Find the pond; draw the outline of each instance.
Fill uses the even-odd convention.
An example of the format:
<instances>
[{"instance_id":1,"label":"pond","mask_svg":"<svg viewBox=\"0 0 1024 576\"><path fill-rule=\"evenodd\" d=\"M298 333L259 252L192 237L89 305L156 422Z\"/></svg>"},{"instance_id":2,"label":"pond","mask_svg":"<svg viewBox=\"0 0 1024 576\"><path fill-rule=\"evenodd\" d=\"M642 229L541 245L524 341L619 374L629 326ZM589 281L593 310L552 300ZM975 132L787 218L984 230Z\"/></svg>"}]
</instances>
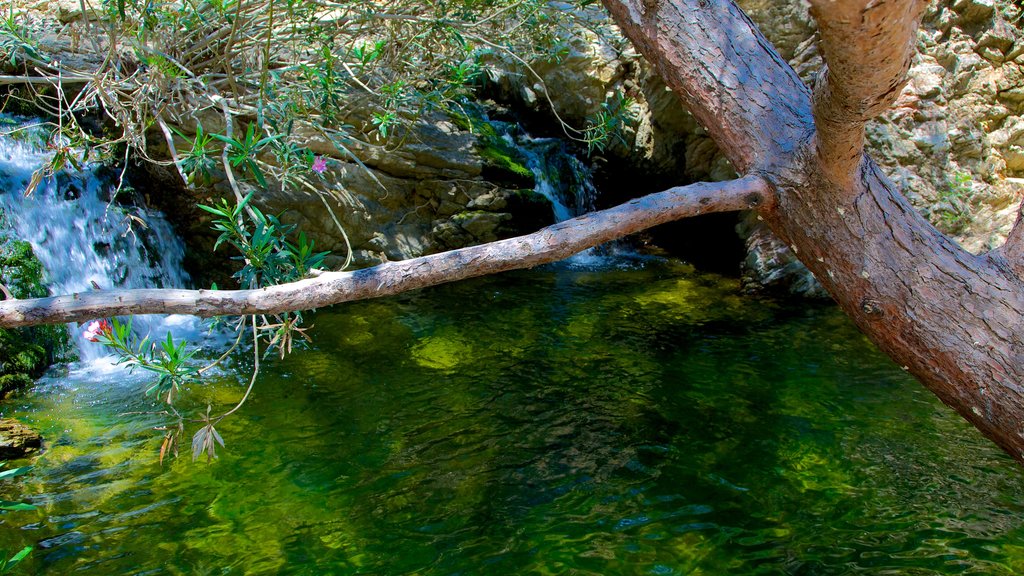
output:
<instances>
[{"instance_id":1,"label":"pond","mask_svg":"<svg viewBox=\"0 0 1024 576\"><path fill-rule=\"evenodd\" d=\"M11 551L30 543L37 548L18 571L39 574L573 574L1014 574L1024 569L1024 473L1015 464L868 343L834 306L785 303L741 295L736 280L698 273L672 261L649 261L589 270L555 266L444 286L396 298L341 305L314 315L314 345L281 361L268 358L250 403L219 427L228 447L211 464L182 457L159 465L158 417L131 413L149 410L143 379L93 364L60 368L4 409L41 429L49 443L29 476L4 486L6 496L28 499L41 510L4 514L0 545ZM251 359L240 353L232 367L187 394L192 407L227 406L241 397Z\"/></svg>"}]
</instances>

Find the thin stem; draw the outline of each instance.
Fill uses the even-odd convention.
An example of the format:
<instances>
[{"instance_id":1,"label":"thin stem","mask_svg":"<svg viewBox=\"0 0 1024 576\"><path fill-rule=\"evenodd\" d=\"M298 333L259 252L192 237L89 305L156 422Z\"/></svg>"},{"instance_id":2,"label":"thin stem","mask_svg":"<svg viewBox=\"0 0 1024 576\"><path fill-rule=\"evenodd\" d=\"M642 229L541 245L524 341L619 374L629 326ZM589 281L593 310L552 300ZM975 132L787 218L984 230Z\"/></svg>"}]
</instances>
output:
<instances>
[{"instance_id":1,"label":"thin stem","mask_svg":"<svg viewBox=\"0 0 1024 576\"><path fill-rule=\"evenodd\" d=\"M253 341L254 355L254 368L247 388L242 398L235 407L221 415L213 420L214 424L218 423L225 418L240 409L244 404L252 391L259 372L260 367L259 342L256 315L252 315L252 327L254 342Z\"/></svg>"}]
</instances>

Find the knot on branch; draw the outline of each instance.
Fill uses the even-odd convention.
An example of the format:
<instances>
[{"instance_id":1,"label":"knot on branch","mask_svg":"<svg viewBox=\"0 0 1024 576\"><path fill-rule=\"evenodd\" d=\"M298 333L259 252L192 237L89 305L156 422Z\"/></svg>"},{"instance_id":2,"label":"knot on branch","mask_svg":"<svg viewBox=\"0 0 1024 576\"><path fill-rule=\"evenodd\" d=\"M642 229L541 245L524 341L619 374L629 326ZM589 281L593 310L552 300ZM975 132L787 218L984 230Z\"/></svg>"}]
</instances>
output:
<instances>
[{"instance_id":1,"label":"knot on branch","mask_svg":"<svg viewBox=\"0 0 1024 576\"><path fill-rule=\"evenodd\" d=\"M870 298L865 298L861 301L860 306L861 310L866 314L870 316L880 316L885 315L880 301Z\"/></svg>"}]
</instances>

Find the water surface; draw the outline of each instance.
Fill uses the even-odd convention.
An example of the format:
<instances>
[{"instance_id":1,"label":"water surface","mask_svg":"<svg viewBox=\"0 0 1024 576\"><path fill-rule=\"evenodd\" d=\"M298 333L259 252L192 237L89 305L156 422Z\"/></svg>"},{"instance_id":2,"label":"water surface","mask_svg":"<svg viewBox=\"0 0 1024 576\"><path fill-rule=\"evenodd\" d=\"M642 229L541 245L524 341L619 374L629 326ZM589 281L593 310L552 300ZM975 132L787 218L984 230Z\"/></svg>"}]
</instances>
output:
<instances>
[{"instance_id":1,"label":"water surface","mask_svg":"<svg viewBox=\"0 0 1024 576\"><path fill-rule=\"evenodd\" d=\"M228 448L212 465L181 459L159 466L157 416L120 413L149 410L141 380L95 368L62 370L4 408L41 428L49 442L32 475L3 489L40 505L40 513L8 513L1 518L0 546L37 546L22 572L42 574L573 574L1012 574L1024 569L1024 478L1021 469L876 350L833 307L788 305L739 295L735 281L694 274L680 264L652 263L624 269L547 268L443 286L403 297L338 306L315 315L314 347L281 361L268 359L250 405L220 426ZM227 406L241 396L249 359L239 354L232 369L189 392L191 406Z\"/></svg>"}]
</instances>

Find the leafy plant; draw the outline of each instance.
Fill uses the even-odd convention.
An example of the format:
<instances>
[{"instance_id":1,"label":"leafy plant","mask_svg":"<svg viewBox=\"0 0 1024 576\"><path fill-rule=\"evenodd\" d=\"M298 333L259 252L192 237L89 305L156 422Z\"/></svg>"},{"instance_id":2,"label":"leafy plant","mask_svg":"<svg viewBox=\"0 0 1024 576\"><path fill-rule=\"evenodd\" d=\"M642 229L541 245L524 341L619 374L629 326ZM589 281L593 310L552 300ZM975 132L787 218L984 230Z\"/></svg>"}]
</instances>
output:
<instances>
[{"instance_id":1,"label":"leafy plant","mask_svg":"<svg viewBox=\"0 0 1024 576\"><path fill-rule=\"evenodd\" d=\"M0 550L0 574L5 574L9 573L34 550L32 546L26 546L19 551L8 557L6 552ZM5 500L0 500L0 510L13 511L30 511L38 509L33 505L20 502ZM0 471L0 480L8 479L25 474L31 470L32 466L26 466ZM4 466L5 462L0 462L0 466Z\"/></svg>"},{"instance_id":2,"label":"leafy plant","mask_svg":"<svg viewBox=\"0 0 1024 576\"><path fill-rule=\"evenodd\" d=\"M186 175L190 184L202 183L207 184L211 183L213 172L216 167L216 162L212 155L216 150L212 147L214 135L204 132L202 124L198 123L196 129L196 134L192 140L191 148L186 155L179 160L179 166ZM171 129L182 138L189 139L176 128Z\"/></svg>"},{"instance_id":3,"label":"leafy plant","mask_svg":"<svg viewBox=\"0 0 1024 576\"><path fill-rule=\"evenodd\" d=\"M962 232L974 221L973 206L973 195L972 174L966 171L958 171L950 178L948 187L939 193L939 206L937 210L939 227L946 233L957 234Z\"/></svg>"},{"instance_id":4,"label":"leafy plant","mask_svg":"<svg viewBox=\"0 0 1024 576\"><path fill-rule=\"evenodd\" d=\"M118 356L117 363L127 365L130 371L138 368L156 374L156 381L146 389L146 395L153 395L167 407L161 414L174 418L172 422L155 428L163 433L159 454L161 463L168 454L176 455L187 422L199 422L201 426L192 437L191 450L194 461L206 454L208 462L217 457L216 445L224 446L224 440L214 426L243 406L253 388L259 371L261 339L265 343L263 357L276 349L281 358L291 352L296 342L309 341L300 311L279 314L243 316L234 326L239 335L230 349L206 367L197 367L194 358L197 351L189 348L187 341L176 342L169 332L164 340L152 341L147 337L139 338L133 333L131 320L123 322L116 318L93 321L87 325L84 335L88 340L104 345ZM282 224L277 217L264 214L250 203L253 197L251 193L234 206L223 200L216 206L199 206L214 215L213 228L220 232L214 250L227 243L240 253L235 258L244 264L235 275L244 288L259 288L296 280L322 266L328 252L316 252L313 241L301 232L292 241L288 237L294 230L294 226ZM247 327L251 327L253 339L253 370L249 384L241 400L232 408L221 414L212 414L212 406L207 406L206 414L197 419L186 419L175 407L175 399L187 385L200 381L202 374L225 359L240 343Z\"/></svg>"},{"instance_id":5,"label":"leafy plant","mask_svg":"<svg viewBox=\"0 0 1024 576\"><path fill-rule=\"evenodd\" d=\"M23 560L32 552L33 548L32 546L26 546L9 558L6 558L6 553L0 553L0 574L8 574Z\"/></svg>"},{"instance_id":6,"label":"leafy plant","mask_svg":"<svg viewBox=\"0 0 1024 576\"><path fill-rule=\"evenodd\" d=\"M36 510L35 506L30 504L0 499L0 510L15 511L27 511ZM0 471L0 480L4 480L23 475L31 470L33 466L25 466L6 470ZM0 468L7 463L0 462Z\"/></svg>"},{"instance_id":7,"label":"leafy plant","mask_svg":"<svg viewBox=\"0 0 1024 576\"><path fill-rule=\"evenodd\" d=\"M261 187L266 188L267 184L256 160L256 155L268 145L277 140L281 136L267 136L260 139L256 124L250 123L247 127L245 135L241 141L221 134L209 134L214 138L228 145L228 156L233 167L245 166Z\"/></svg>"},{"instance_id":8,"label":"leafy plant","mask_svg":"<svg viewBox=\"0 0 1024 576\"><path fill-rule=\"evenodd\" d=\"M139 368L154 373L157 377L156 382L146 390L146 395L152 394L168 405L173 405L175 395L184 385L198 381L199 372L189 363L197 351L187 349L187 342L174 343L172 334L168 332L167 337L158 343L150 341L146 336L139 342L133 333L131 319L126 324L115 318L109 321L102 320L91 323L86 332L86 338L110 348L118 355L117 363L127 365L130 371Z\"/></svg>"},{"instance_id":9,"label":"leafy plant","mask_svg":"<svg viewBox=\"0 0 1024 576\"><path fill-rule=\"evenodd\" d=\"M252 192L237 204L231 207L224 199L218 206L198 206L215 216L212 226L214 230L222 232L215 242L214 250L226 242L234 247L240 254L234 258L244 264L234 275L245 288L258 288L292 281L302 278L311 270L321 267L328 252L315 252L313 241L301 232L294 243L288 241L287 236L295 231L295 225L283 225L276 216L263 214L258 208L250 205L253 196Z\"/></svg>"},{"instance_id":10,"label":"leafy plant","mask_svg":"<svg viewBox=\"0 0 1024 576\"><path fill-rule=\"evenodd\" d=\"M44 56L40 54L37 42L30 32L21 22L23 14L14 12L14 4L11 2L9 12L0 21L0 57L8 61L9 65L13 67L28 60L45 60Z\"/></svg>"},{"instance_id":11,"label":"leafy plant","mask_svg":"<svg viewBox=\"0 0 1024 576\"><path fill-rule=\"evenodd\" d=\"M625 145L626 143L622 135L622 129L631 122L630 109L634 103L633 99L623 94L618 94L614 98L607 100L602 104L602 108L596 115L589 119L588 126L584 131L583 141L587 144L588 153L603 152L611 142L614 139Z\"/></svg>"}]
</instances>

